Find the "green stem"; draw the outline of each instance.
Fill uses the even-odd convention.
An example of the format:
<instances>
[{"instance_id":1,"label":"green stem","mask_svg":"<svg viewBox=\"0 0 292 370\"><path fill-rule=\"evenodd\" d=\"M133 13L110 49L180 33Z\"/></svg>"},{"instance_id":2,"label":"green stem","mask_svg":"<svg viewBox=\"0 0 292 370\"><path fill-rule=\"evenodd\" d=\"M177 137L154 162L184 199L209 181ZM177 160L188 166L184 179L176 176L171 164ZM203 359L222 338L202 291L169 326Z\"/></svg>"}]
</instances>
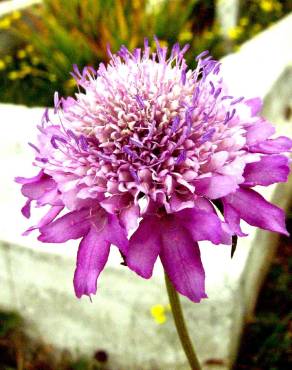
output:
<instances>
[{"instance_id":1,"label":"green stem","mask_svg":"<svg viewBox=\"0 0 292 370\"><path fill-rule=\"evenodd\" d=\"M201 368L194 349L189 336L188 332L183 315L178 293L173 286L166 273L165 274L165 280L169 299L172 311L173 316L178 334L183 348L192 370L200 370Z\"/></svg>"}]
</instances>

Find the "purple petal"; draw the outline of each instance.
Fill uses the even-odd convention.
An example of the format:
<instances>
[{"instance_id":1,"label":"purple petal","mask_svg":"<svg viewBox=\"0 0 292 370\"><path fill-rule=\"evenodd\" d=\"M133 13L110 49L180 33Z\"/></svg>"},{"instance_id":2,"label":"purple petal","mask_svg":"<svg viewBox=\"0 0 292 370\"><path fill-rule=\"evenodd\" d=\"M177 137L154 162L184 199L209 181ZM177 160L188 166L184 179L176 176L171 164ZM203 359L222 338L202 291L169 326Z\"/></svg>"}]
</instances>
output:
<instances>
[{"instance_id":1,"label":"purple petal","mask_svg":"<svg viewBox=\"0 0 292 370\"><path fill-rule=\"evenodd\" d=\"M36 226L33 226L31 227L22 234L25 236L27 235L34 230L38 229L48 224L54 220L60 213L64 208L64 206L52 206L48 212L42 218Z\"/></svg>"},{"instance_id":2,"label":"purple petal","mask_svg":"<svg viewBox=\"0 0 292 370\"><path fill-rule=\"evenodd\" d=\"M104 231L106 236L106 240L115 245L119 248L124 255L126 255L128 251L128 245L129 243L127 238L126 229L122 228L116 215L106 215L107 219L107 223L106 228Z\"/></svg>"},{"instance_id":3,"label":"purple petal","mask_svg":"<svg viewBox=\"0 0 292 370\"><path fill-rule=\"evenodd\" d=\"M268 230L281 233L285 235L289 235L286 229L285 224L285 213L279 208L268 202L259 194L253 190L250 189L240 188L233 194L229 195L222 200L234 209L238 214L240 218L241 218L251 225L259 227Z\"/></svg>"},{"instance_id":4,"label":"purple petal","mask_svg":"<svg viewBox=\"0 0 292 370\"><path fill-rule=\"evenodd\" d=\"M245 170L243 175L245 179L244 185L250 186L254 186L259 185L267 186L274 183L282 182L286 182L290 171L288 164L289 163L288 159L284 156L280 155L263 156L259 162L250 163L246 165Z\"/></svg>"},{"instance_id":5,"label":"purple petal","mask_svg":"<svg viewBox=\"0 0 292 370\"><path fill-rule=\"evenodd\" d=\"M194 181L195 189L195 193L202 196L205 196L211 199L215 199L220 198L226 195L235 191L238 187L236 180L231 176L217 175L211 176L213 177L204 178Z\"/></svg>"},{"instance_id":6,"label":"purple petal","mask_svg":"<svg viewBox=\"0 0 292 370\"><path fill-rule=\"evenodd\" d=\"M107 261L110 249L110 244L104 237L104 233L99 231L92 227L86 236L82 240L79 246L77 257L77 263L74 278L74 287L76 296L79 298L83 295L95 294L97 287L97 279L104 267Z\"/></svg>"},{"instance_id":7,"label":"purple petal","mask_svg":"<svg viewBox=\"0 0 292 370\"><path fill-rule=\"evenodd\" d=\"M265 140L275 133L275 129L270 123L263 119L261 119L261 120L257 122L249 127L248 127L246 135L247 145L254 145Z\"/></svg>"},{"instance_id":8,"label":"purple petal","mask_svg":"<svg viewBox=\"0 0 292 370\"><path fill-rule=\"evenodd\" d=\"M196 208L191 209L185 209L179 212L172 215L174 222L181 226L186 228L191 235L194 241L208 240L215 244L221 244L222 234L221 222L217 215L213 211L211 212Z\"/></svg>"},{"instance_id":9,"label":"purple petal","mask_svg":"<svg viewBox=\"0 0 292 370\"><path fill-rule=\"evenodd\" d=\"M130 206L128 205L132 203L133 197L126 193L127 194L117 194L107 198L100 202L100 205L109 213L113 214L125 207Z\"/></svg>"},{"instance_id":10,"label":"purple petal","mask_svg":"<svg viewBox=\"0 0 292 370\"><path fill-rule=\"evenodd\" d=\"M23 195L31 199L39 199L40 197L44 195L51 190L52 190L56 188L56 182L50 177L46 175L43 175L40 179L34 182L27 183L23 185L21 190Z\"/></svg>"},{"instance_id":11,"label":"purple petal","mask_svg":"<svg viewBox=\"0 0 292 370\"><path fill-rule=\"evenodd\" d=\"M161 247L161 229L158 217L152 216L148 216L143 219L140 224L138 228L135 232L130 239L129 244L129 248L126 260L128 267L144 278L150 278L152 275L154 264L159 254Z\"/></svg>"},{"instance_id":12,"label":"purple petal","mask_svg":"<svg viewBox=\"0 0 292 370\"><path fill-rule=\"evenodd\" d=\"M38 238L38 240L48 243L62 243L71 239L76 239L80 238L88 233L90 226L89 213L89 209L85 209L78 211L74 211L67 214L53 222L40 228L40 232L41 234Z\"/></svg>"},{"instance_id":13,"label":"purple petal","mask_svg":"<svg viewBox=\"0 0 292 370\"><path fill-rule=\"evenodd\" d=\"M267 154L277 154L290 151L292 147L292 140L287 137L283 136L281 136L275 139L268 139L262 142L255 145L249 147L249 151L251 152L255 152Z\"/></svg>"},{"instance_id":14,"label":"purple petal","mask_svg":"<svg viewBox=\"0 0 292 370\"><path fill-rule=\"evenodd\" d=\"M119 216L120 219L122 224L128 232L131 230L136 229L138 225L138 220L140 216L140 210L139 206L133 205L134 206L127 207L122 209Z\"/></svg>"},{"instance_id":15,"label":"purple petal","mask_svg":"<svg viewBox=\"0 0 292 370\"><path fill-rule=\"evenodd\" d=\"M223 198L224 216L226 222L232 235L237 235L243 237L243 236L247 236L248 234L243 233L240 226L240 217L238 212L228 203Z\"/></svg>"},{"instance_id":16,"label":"purple petal","mask_svg":"<svg viewBox=\"0 0 292 370\"><path fill-rule=\"evenodd\" d=\"M21 211L23 215L27 218L30 218L31 214L31 201L33 200L29 199L28 199L25 204L22 208Z\"/></svg>"},{"instance_id":17,"label":"purple petal","mask_svg":"<svg viewBox=\"0 0 292 370\"><path fill-rule=\"evenodd\" d=\"M252 116L256 116L262 109L263 103L261 98L255 97L257 98L252 98L245 101L245 104L249 106L251 108L251 112Z\"/></svg>"},{"instance_id":18,"label":"purple petal","mask_svg":"<svg viewBox=\"0 0 292 370\"><path fill-rule=\"evenodd\" d=\"M22 184L27 184L34 183L38 181L42 178L44 174L43 170L42 170L35 176L30 178L18 177L15 178L15 182Z\"/></svg>"},{"instance_id":19,"label":"purple petal","mask_svg":"<svg viewBox=\"0 0 292 370\"><path fill-rule=\"evenodd\" d=\"M160 257L164 268L169 278L177 291L194 302L199 302L203 298L207 298L205 291L205 275L200 256L200 251L197 243L193 241L191 236L188 231L176 223L172 223L172 227L165 228L162 235L162 248L160 253Z\"/></svg>"}]
</instances>

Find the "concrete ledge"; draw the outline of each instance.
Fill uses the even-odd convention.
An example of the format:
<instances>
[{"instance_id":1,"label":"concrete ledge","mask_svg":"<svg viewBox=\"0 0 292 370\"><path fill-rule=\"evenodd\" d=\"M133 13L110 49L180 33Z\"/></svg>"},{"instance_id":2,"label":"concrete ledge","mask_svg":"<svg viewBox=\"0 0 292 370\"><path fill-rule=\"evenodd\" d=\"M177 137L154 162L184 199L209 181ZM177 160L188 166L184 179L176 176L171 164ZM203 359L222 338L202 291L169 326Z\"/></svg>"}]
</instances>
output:
<instances>
[{"instance_id":1,"label":"concrete ledge","mask_svg":"<svg viewBox=\"0 0 292 370\"><path fill-rule=\"evenodd\" d=\"M2 131L2 141L0 151L2 178L0 185L0 201L3 218L0 227L0 278L2 288L0 302L1 308L16 309L27 319L27 327L32 336L43 339L59 348L67 348L73 351L91 355L97 349L105 349L109 354L111 368L122 370L183 370L188 368L170 317L163 325L157 325L150 314L150 307L156 304L167 304L161 266L157 264L153 278L147 282L119 265L120 257L112 250L110 261L100 279L98 293L91 304L87 299L77 300L74 296L72 282L76 251L76 242L65 245L44 245L36 241L34 237L24 238L19 235L29 224L19 215L23 200L19 193L19 187L12 182L15 175L32 175L31 160L26 144L35 134L35 127L42 114L42 110L6 105L0 106L2 124L9 129ZM206 270L208 299L197 305L183 299L184 308L194 342L205 369L230 369L236 353L245 318L252 313L266 266L276 245L278 236L251 228L246 225L245 230L250 232L249 237L240 240L235 256L230 260L230 248L225 246L215 246L208 243L201 244L203 262ZM253 96L257 93L266 98L266 112L278 126L278 134L292 135L291 121L287 121L286 109L291 100L291 92L287 90L287 75L291 78L287 54L292 36L286 32L292 20L290 16L243 47L241 51L224 59L225 78L234 89L242 87L246 96ZM291 198L291 182L264 190L264 196L286 208ZM269 48L277 34L278 59L283 55L284 61L275 63ZM214 359L219 365L210 365ZM253 63L248 63L248 59L253 59ZM263 59L266 65L263 72ZM271 111L270 106L277 107Z\"/></svg>"},{"instance_id":2,"label":"concrete ledge","mask_svg":"<svg viewBox=\"0 0 292 370\"><path fill-rule=\"evenodd\" d=\"M41 2L43 0L13 0L11 1L2 1L0 4L0 17L4 16L14 11L21 10L32 5L36 4Z\"/></svg>"}]
</instances>

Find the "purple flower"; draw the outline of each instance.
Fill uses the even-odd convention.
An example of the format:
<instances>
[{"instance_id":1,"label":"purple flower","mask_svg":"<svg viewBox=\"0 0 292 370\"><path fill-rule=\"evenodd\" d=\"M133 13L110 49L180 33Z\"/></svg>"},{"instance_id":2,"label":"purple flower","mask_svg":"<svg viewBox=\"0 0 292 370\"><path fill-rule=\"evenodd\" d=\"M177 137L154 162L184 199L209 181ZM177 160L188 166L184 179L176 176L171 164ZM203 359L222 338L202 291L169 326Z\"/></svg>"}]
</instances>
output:
<instances>
[{"instance_id":1,"label":"purple flower","mask_svg":"<svg viewBox=\"0 0 292 370\"><path fill-rule=\"evenodd\" d=\"M279 153L291 151L292 141L286 137L270 138L274 133L274 127L260 116L261 100L229 96L220 74L220 63L214 60L205 51L197 58L198 64L196 70L188 70L184 57L187 47L181 50L176 44L167 59L167 49L157 44L156 53L151 53L146 40L144 50L136 49L132 53L123 46L106 67L102 63L97 70L86 68L81 73L75 65L73 75L79 86L79 91L74 98L59 98L57 92L54 97L55 113L50 118L47 110L39 127L38 143L30 146L36 151L35 164L41 171L32 179L16 178L22 185L22 192L28 199L22 211L26 217L30 217L30 206L32 202L39 206L49 206L49 210L37 225L27 230L40 229L39 241L53 243L62 243L70 239L82 238L79 248L74 279L75 292L78 297L95 293L97 278L105 266L111 243L118 247L127 266L145 279L151 277L154 264L159 256L165 270L176 289L195 303L206 297L204 270L200 258L199 241L208 240L215 244L231 244L232 236L246 236L240 226L240 220L264 229L287 234L282 210L268 202L252 188L286 181L289 172L288 159ZM217 208L222 210L224 218L217 216Z\"/></svg>"}]
</instances>

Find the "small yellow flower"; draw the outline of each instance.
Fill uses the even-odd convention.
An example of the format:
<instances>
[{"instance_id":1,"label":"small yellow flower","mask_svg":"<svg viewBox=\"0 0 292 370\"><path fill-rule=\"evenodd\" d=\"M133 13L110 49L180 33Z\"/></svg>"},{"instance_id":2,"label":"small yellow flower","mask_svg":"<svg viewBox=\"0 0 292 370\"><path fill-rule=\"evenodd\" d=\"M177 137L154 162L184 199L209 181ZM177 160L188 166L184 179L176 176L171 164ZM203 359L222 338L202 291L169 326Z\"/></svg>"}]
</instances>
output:
<instances>
[{"instance_id":1,"label":"small yellow flower","mask_svg":"<svg viewBox=\"0 0 292 370\"><path fill-rule=\"evenodd\" d=\"M273 1L269 0L261 0L260 5L261 9L265 12L269 12L273 11L274 6Z\"/></svg>"},{"instance_id":2,"label":"small yellow flower","mask_svg":"<svg viewBox=\"0 0 292 370\"><path fill-rule=\"evenodd\" d=\"M167 318L165 314L165 306L161 304L157 304L157 305L152 306L150 310L152 316L157 324L162 324L166 322Z\"/></svg>"},{"instance_id":3,"label":"small yellow flower","mask_svg":"<svg viewBox=\"0 0 292 370\"><path fill-rule=\"evenodd\" d=\"M6 65L4 61L0 59L0 71L5 69Z\"/></svg>"},{"instance_id":4,"label":"small yellow flower","mask_svg":"<svg viewBox=\"0 0 292 370\"><path fill-rule=\"evenodd\" d=\"M247 17L243 17L239 20L239 24L243 27L247 26L249 22L248 18Z\"/></svg>"},{"instance_id":5,"label":"small yellow flower","mask_svg":"<svg viewBox=\"0 0 292 370\"><path fill-rule=\"evenodd\" d=\"M179 35L179 40L180 42L184 42L188 41L193 38L192 32L188 31L189 30L186 30L182 31Z\"/></svg>"},{"instance_id":6,"label":"small yellow flower","mask_svg":"<svg viewBox=\"0 0 292 370\"><path fill-rule=\"evenodd\" d=\"M38 65L40 63L40 59L38 57L34 56L35 57L32 57L31 61L33 65Z\"/></svg>"},{"instance_id":7,"label":"small yellow flower","mask_svg":"<svg viewBox=\"0 0 292 370\"><path fill-rule=\"evenodd\" d=\"M239 26L232 28L231 27L228 31L228 35L230 39L234 40L236 39L241 35L242 31L242 27L237 27Z\"/></svg>"},{"instance_id":8,"label":"small yellow flower","mask_svg":"<svg viewBox=\"0 0 292 370\"><path fill-rule=\"evenodd\" d=\"M18 49L17 56L19 59L24 59L26 56L27 55L25 50L23 49L19 50Z\"/></svg>"},{"instance_id":9,"label":"small yellow flower","mask_svg":"<svg viewBox=\"0 0 292 370\"><path fill-rule=\"evenodd\" d=\"M22 66L21 72L23 76L28 74L32 72L32 68L28 65L23 65L25 66Z\"/></svg>"},{"instance_id":10,"label":"small yellow flower","mask_svg":"<svg viewBox=\"0 0 292 370\"><path fill-rule=\"evenodd\" d=\"M13 11L15 12L12 12L11 17L13 20L17 20L21 18L21 12L17 11Z\"/></svg>"},{"instance_id":11,"label":"small yellow flower","mask_svg":"<svg viewBox=\"0 0 292 370\"><path fill-rule=\"evenodd\" d=\"M0 29L8 29L11 25L11 21L9 17L6 17L0 20Z\"/></svg>"},{"instance_id":12,"label":"small yellow flower","mask_svg":"<svg viewBox=\"0 0 292 370\"><path fill-rule=\"evenodd\" d=\"M28 53L32 53L34 50L34 46L32 44L28 44L25 48L26 52Z\"/></svg>"},{"instance_id":13,"label":"small yellow flower","mask_svg":"<svg viewBox=\"0 0 292 370\"><path fill-rule=\"evenodd\" d=\"M11 80L15 80L20 78L20 73L17 71L12 71L8 73L8 78Z\"/></svg>"}]
</instances>

